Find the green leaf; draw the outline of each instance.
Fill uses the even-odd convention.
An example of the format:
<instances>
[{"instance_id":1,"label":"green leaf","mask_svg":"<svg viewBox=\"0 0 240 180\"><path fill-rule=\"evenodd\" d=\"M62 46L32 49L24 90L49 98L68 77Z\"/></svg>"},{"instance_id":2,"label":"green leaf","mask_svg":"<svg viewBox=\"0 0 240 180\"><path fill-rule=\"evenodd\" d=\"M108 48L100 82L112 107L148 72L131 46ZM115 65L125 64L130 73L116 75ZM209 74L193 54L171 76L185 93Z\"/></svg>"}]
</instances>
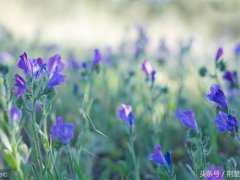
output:
<instances>
[{"instance_id":1,"label":"green leaf","mask_svg":"<svg viewBox=\"0 0 240 180\"><path fill-rule=\"evenodd\" d=\"M9 151L5 149L4 151L4 155L5 159L8 164L12 169L17 170L18 168L18 166L17 161L12 152Z\"/></svg>"},{"instance_id":2,"label":"green leaf","mask_svg":"<svg viewBox=\"0 0 240 180\"><path fill-rule=\"evenodd\" d=\"M12 148L9 140L7 136L1 128L0 131L0 138L4 146L10 151L12 151Z\"/></svg>"}]
</instances>

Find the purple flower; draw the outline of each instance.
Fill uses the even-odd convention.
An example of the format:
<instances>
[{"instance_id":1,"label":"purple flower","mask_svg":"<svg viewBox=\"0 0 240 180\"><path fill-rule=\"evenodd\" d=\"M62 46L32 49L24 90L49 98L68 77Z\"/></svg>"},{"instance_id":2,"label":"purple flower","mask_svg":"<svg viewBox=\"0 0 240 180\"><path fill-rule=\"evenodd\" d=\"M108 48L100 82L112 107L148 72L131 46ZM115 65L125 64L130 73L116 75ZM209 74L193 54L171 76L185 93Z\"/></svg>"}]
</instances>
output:
<instances>
[{"instance_id":1,"label":"purple flower","mask_svg":"<svg viewBox=\"0 0 240 180\"><path fill-rule=\"evenodd\" d=\"M61 73L58 71L56 71L51 78L48 83L47 87L54 87L55 86L64 84L64 83L66 76L66 75L59 74Z\"/></svg>"},{"instance_id":2,"label":"purple flower","mask_svg":"<svg viewBox=\"0 0 240 180\"><path fill-rule=\"evenodd\" d=\"M122 104L118 111L118 114L119 118L126 122L128 125L132 126L134 123L134 118L135 118L133 113L132 112L132 107L130 105Z\"/></svg>"},{"instance_id":3,"label":"purple flower","mask_svg":"<svg viewBox=\"0 0 240 180\"><path fill-rule=\"evenodd\" d=\"M227 114L223 112L220 111L217 118L215 120L215 124L218 130L218 132L227 132L225 131L233 132L233 131L238 129L238 121L235 116L231 115L232 114Z\"/></svg>"},{"instance_id":4,"label":"purple flower","mask_svg":"<svg viewBox=\"0 0 240 180\"><path fill-rule=\"evenodd\" d=\"M142 64L142 71L147 75L151 75L154 71L149 61L145 60Z\"/></svg>"},{"instance_id":5,"label":"purple flower","mask_svg":"<svg viewBox=\"0 0 240 180\"><path fill-rule=\"evenodd\" d=\"M27 88L26 85L26 81L25 83L24 77L23 79L20 75L16 74L15 77L15 85L16 89L15 91L15 95L18 97L22 96L25 92Z\"/></svg>"},{"instance_id":6,"label":"purple flower","mask_svg":"<svg viewBox=\"0 0 240 180\"><path fill-rule=\"evenodd\" d=\"M237 92L238 88L238 81L237 72L235 71L226 71L223 76L223 78L226 82L226 85L227 91L231 97L235 96Z\"/></svg>"},{"instance_id":7,"label":"purple flower","mask_svg":"<svg viewBox=\"0 0 240 180\"><path fill-rule=\"evenodd\" d=\"M234 49L235 56L238 57L240 56L240 43L236 45Z\"/></svg>"},{"instance_id":8,"label":"purple flower","mask_svg":"<svg viewBox=\"0 0 240 180\"><path fill-rule=\"evenodd\" d=\"M176 114L176 118L178 118L181 124L185 127L191 128L192 130L197 131L198 131L198 126L196 122L194 112L191 110L185 109L187 110L182 110L178 108L177 107Z\"/></svg>"},{"instance_id":9,"label":"purple flower","mask_svg":"<svg viewBox=\"0 0 240 180\"><path fill-rule=\"evenodd\" d=\"M18 63L18 67L23 70L26 75L28 75L30 72L31 74L33 69L31 61L28 57L25 51L21 56L20 54L20 59Z\"/></svg>"},{"instance_id":10,"label":"purple flower","mask_svg":"<svg viewBox=\"0 0 240 180\"><path fill-rule=\"evenodd\" d=\"M215 61L218 61L223 54L223 49L220 47L217 52L215 59Z\"/></svg>"},{"instance_id":11,"label":"purple flower","mask_svg":"<svg viewBox=\"0 0 240 180\"><path fill-rule=\"evenodd\" d=\"M163 155L161 148L161 147L162 146L158 145L154 148L154 152L150 155L149 160L153 161L163 166L164 166L168 163L167 162L164 156Z\"/></svg>"},{"instance_id":12,"label":"purple flower","mask_svg":"<svg viewBox=\"0 0 240 180\"><path fill-rule=\"evenodd\" d=\"M224 171L222 167L217 167L213 165L211 165L208 170L205 170L204 172L205 180L224 180Z\"/></svg>"},{"instance_id":13,"label":"purple flower","mask_svg":"<svg viewBox=\"0 0 240 180\"><path fill-rule=\"evenodd\" d=\"M48 72L50 79L48 83L47 87L53 87L58 85L62 85L64 83L66 76L67 75L62 75L60 72L63 70L64 66L62 62L61 61L61 56L57 54L57 55L54 56L49 58L48 68Z\"/></svg>"},{"instance_id":14,"label":"purple flower","mask_svg":"<svg viewBox=\"0 0 240 180\"><path fill-rule=\"evenodd\" d=\"M99 65L100 62L102 58L102 56L99 50L100 49L96 49L95 48L94 53L93 65L95 65L95 66Z\"/></svg>"},{"instance_id":15,"label":"purple flower","mask_svg":"<svg viewBox=\"0 0 240 180\"><path fill-rule=\"evenodd\" d=\"M48 66L47 68L50 79L51 78L57 70L59 72L63 70L64 66L64 65L61 60L61 56L58 54L55 55L49 58Z\"/></svg>"},{"instance_id":16,"label":"purple flower","mask_svg":"<svg viewBox=\"0 0 240 180\"><path fill-rule=\"evenodd\" d=\"M64 143L66 143L74 137L74 124L70 123L64 123L63 121L63 117L58 117L56 125L52 125L50 129L51 133L51 137L54 141L57 137L58 138Z\"/></svg>"},{"instance_id":17,"label":"purple flower","mask_svg":"<svg viewBox=\"0 0 240 180\"><path fill-rule=\"evenodd\" d=\"M227 102L224 94L222 90L221 91L221 86L217 84L213 84L213 86L212 84L210 88L210 92L207 96L207 98L211 101L215 102L216 103L220 106L222 107L220 108L227 109L228 107Z\"/></svg>"},{"instance_id":18,"label":"purple flower","mask_svg":"<svg viewBox=\"0 0 240 180\"><path fill-rule=\"evenodd\" d=\"M22 117L22 111L16 108L17 107L12 107L10 110L10 118L12 123L14 124L20 121Z\"/></svg>"}]
</instances>

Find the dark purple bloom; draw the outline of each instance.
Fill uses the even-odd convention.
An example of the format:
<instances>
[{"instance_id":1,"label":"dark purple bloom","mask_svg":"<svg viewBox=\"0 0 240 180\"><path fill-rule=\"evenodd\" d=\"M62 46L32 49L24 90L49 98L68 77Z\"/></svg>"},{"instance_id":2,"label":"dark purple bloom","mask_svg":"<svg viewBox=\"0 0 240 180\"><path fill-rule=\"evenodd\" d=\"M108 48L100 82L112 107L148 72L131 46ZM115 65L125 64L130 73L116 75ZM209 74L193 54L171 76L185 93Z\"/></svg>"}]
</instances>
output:
<instances>
[{"instance_id":1,"label":"dark purple bloom","mask_svg":"<svg viewBox=\"0 0 240 180\"><path fill-rule=\"evenodd\" d=\"M12 123L14 124L20 121L22 117L22 111L16 108L17 107L12 107L10 110L10 118Z\"/></svg>"},{"instance_id":2,"label":"dark purple bloom","mask_svg":"<svg viewBox=\"0 0 240 180\"><path fill-rule=\"evenodd\" d=\"M158 145L154 148L154 152L150 155L149 160L153 161L163 166L165 166L167 162L164 156L163 155L161 148L161 147L162 146Z\"/></svg>"},{"instance_id":3,"label":"dark purple bloom","mask_svg":"<svg viewBox=\"0 0 240 180\"><path fill-rule=\"evenodd\" d=\"M222 90L221 91L221 86L217 84L213 84L210 88L210 92L207 96L207 98L211 101L212 101L216 103L220 106L221 106L221 108L227 109L228 107L227 103L226 98Z\"/></svg>"},{"instance_id":4,"label":"dark purple bloom","mask_svg":"<svg viewBox=\"0 0 240 180\"><path fill-rule=\"evenodd\" d=\"M236 45L234 51L236 57L239 57L240 55L240 43Z\"/></svg>"},{"instance_id":5,"label":"dark purple bloom","mask_svg":"<svg viewBox=\"0 0 240 180\"><path fill-rule=\"evenodd\" d=\"M168 166L172 167L171 156L169 152L166 152L164 156L166 161L168 165Z\"/></svg>"},{"instance_id":6,"label":"dark purple bloom","mask_svg":"<svg viewBox=\"0 0 240 180\"><path fill-rule=\"evenodd\" d=\"M100 49L96 49L95 48L94 53L93 65L95 65L95 66L99 65L100 62L102 58L102 56L99 50Z\"/></svg>"},{"instance_id":7,"label":"dark purple bloom","mask_svg":"<svg viewBox=\"0 0 240 180\"><path fill-rule=\"evenodd\" d=\"M204 172L205 180L224 180L224 171L222 167L216 167L212 165L211 165L208 170L205 170Z\"/></svg>"},{"instance_id":8,"label":"dark purple bloom","mask_svg":"<svg viewBox=\"0 0 240 180\"><path fill-rule=\"evenodd\" d=\"M192 130L197 131L198 131L198 126L196 122L194 112L191 110L185 109L187 110L182 110L178 108L177 107L176 114L176 118L179 119L180 123L185 127L191 128Z\"/></svg>"},{"instance_id":9,"label":"dark purple bloom","mask_svg":"<svg viewBox=\"0 0 240 180\"><path fill-rule=\"evenodd\" d=\"M23 70L26 75L27 75L31 73L33 73L33 66L31 60L32 59L29 59L25 51L21 56L20 54L20 59L18 63L18 67Z\"/></svg>"},{"instance_id":10,"label":"dark purple bloom","mask_svg":"<svg viewBox=\"0 0 240 180\"><path fill-rule=\"evenodd\" d=\"M122 104L118 111L118 115L120 119L124 120L128 125L132 126L134 123L134 118L135 118L133 113L132 112L132 107L129 105Z\"/></svg>"},{"instance_id":11,"label":"dark purple bloom","mask_svg":"<svg viewBox=\"0 0 240 180\"><path fill-rule=\"evenodd\" d=\"M219 133L227 131L233 132L233 131L238 129L238 121L235 116L231 115L232 114L227 114L223 112L220 111L217 118L215 120L215 124L218 130Z\"/></svg>"},{"instance_id":12,"label":"dark purple bloom","mask_svg":"<svg viewBox=\"0 0 240 180\"><path fill-rule=\"evenodd\" d=\"M50 129L51 133L51 137L54 141L57 137L58 138L64 143L66 143L74 137L74 124L70 123L64 123L63 121L63 117L58 117L56 125L52 125Z\"/></svg>"},{"instance_id":13,"label":"dark purple bloom","mask_svg":"<svg viewBox=\"0 0 240 180\"><path fill-rule=\"evenodd\" d=\"M217 62L223 54L223 49L220 47L217 52L215 59Z\"/></svg>"},{"instance_id":14,"label":"dark purple bloom","mask_svg":"<svg viewBox=\"0 0 240 180\"><path fill-rule=\"evenodd\" d=\"M238 81L237 72L235 71L226 71L223 76L223 78L226 82L226 85L227 91L232 98L235 94L236 95L238 88Z\"/></svg>"},{"instance_id":15,"label":"dark purple bloom","mask_svg":"<svg viewBox=\"0 0 240 180\"><path fill-rule=\"evenodd\" d=\"M15 77L15 85L16 89L15 91L15 95L18 97L22 96L25 92L27 88L26 85L26 81L25 83L24 77L23 79L20 75L16 74Z\"/></svg>"}]
</instances>

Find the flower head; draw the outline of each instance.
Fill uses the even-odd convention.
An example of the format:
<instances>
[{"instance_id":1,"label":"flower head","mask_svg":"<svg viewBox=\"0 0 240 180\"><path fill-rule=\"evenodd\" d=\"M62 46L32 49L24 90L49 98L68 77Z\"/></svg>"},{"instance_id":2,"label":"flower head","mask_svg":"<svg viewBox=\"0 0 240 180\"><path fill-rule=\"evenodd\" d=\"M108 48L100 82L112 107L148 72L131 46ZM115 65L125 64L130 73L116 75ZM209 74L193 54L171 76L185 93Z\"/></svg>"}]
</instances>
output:
<instances>
[{"instance_id":1,"label":"flower head","mask_svg":"<svg viewBox=\"0 0 240 180\"><path fill-rule=\"evenodd\" d=\"M197 131L198 131L198 126L196 122L194 112L191 110L185 109L187 110L182 110L178 108L177 107L176 114L176 118L179 119L180 123L185 127L191 128L192 130Z\"/></svg>"},{"instance_id":2,"label":"flower head","mask_svg":"<svg viewBox=\"0 0 240 180\"><path fill-rule=\"evenodd\" d=\"M13 124L14 124L20 121L22 117L22 111L16 108L17 107L12 107L10 110L10 119Z\"/></svg>"},{"instance_id":3,"label":"flower head","mask_svg":"<svg viewBox=\"0 0 240 180\"><path fill-rule=\"evenodd\" d=\"M164 156L161 149L161 146L159 145L157 145L154 149L153 153L150 155L149 160L153 161L163 166L169 165L168 166L171 168L172 167L171 156L169 152L166 152L166 153Z\"/></svg>"},{"instance_id":4,"label":"flower head","mask_svg":"<svg viewBox=\"0 0 240 180\"><path fill-rule=\"evenodd\" d=\"M49 58L48 66L47 67L48 73L50 78L53 76L56 71L61 72L63 70L64 66L64 65L61 60L61 56L58 54L55 55Z\"/></svg>"},{"instance_id":5,"label":"flower head","mask_svg":"<svg viewBox=\"0 0 240 180\"><path fill-rule=\"evenodd\" d=\"M238 121L235 116L231 115L232 114L227 114L223 112L220 111L217 118L215 120L215 124L218 130L218 132L227 132L225 131L233 132L233 131L238 129Z\"/></svg>"},{"instance_id":6,"label":"flower head","mask_svg":"<svg viewBox=\"0 0 240 180\"><path fill-rule=\"evenodd\" d=\"M220 108L227 109L228 107L227 102L224 94L222 90L221 91L221 86L217 84L213 84L210 88L210 92L207 96L207 98L211 101L212 101L216 103L220 106L222 107Z\"/></svg>"},{"instance_id":7,"label":"flower head","mask_svg":"<svg viewBox=\"0 0 240 180\"><path fill-rule=\"evenodd\" d=\"M222 167L218 167L211 165L208 170L205 171L214 172L209 174L210 175L205 175L205 180L224 180L223 174L224 176L224 171Z\"/></svg>"},{"instance_id":8,"label":"flower head","mask_svg":"<svg viewBox=\"0 0 240 180\"><path fill-rule=\"evenodd\" d=\"M119 109L118 112L118 114L119 118L126 122L128 125L132 126L134 123L134 118L135 118L133 113L132 112L132 107L130 105L122 104Z\"/></svg>"},{"instance_id":9,"label":"flower head","mask_svg":"<svg viewBox=\"0 0 240 180\"><path fill-rule=\"evenodd\" d=\"M218 61L223 54L223 49L220 47L217 52L215 59L215 61Z\"/></svg>"},{"instance_id":10,"label":"flower head","mask_svg":"<svg viewBox=\"0 0 240 180\"><path fill-rule=\"evenodd\" d=\"M16 87L15 91L15 95L18 97L22 96L25 92L27 88L26 86L26 82L25 82L24 78L17 74L15 76L15 87Z\"/></svg>"},{"instance_id":11,"label":"flower head","mask_svg":"<svg viewBox=\"0 0 240 180\"><path fill-rule=\"evenodd\" d=\"M100 65L99 64L102 59L102 56L99 49L94 49L94 54L93 65L98 66L96 65Z\"/></svg>"},{"instance_id":12,"label":"flower head","mask_svg":"<svg viewBox=\"0 0 240 180\"><path fill-rule=\"evenodd\" d=\"M74 124L70 123L64 123L63 121L63 117L58 117L56 125L52 125L50 129L51 133L51 137L53 140L57 138L58 138L64 143L66 143L70 141L74 136Z\"/></svg>"},{"instance_id":13,"label":"flower head","mask_svg":"<svg viewBox=\"0 0 240 180\"><path fill-rule=\"evenodd\" d=\"M29 59L27 54L25 51L21 56L20 54L20 59L18 63L18 67L23 70L26 75L27 75L33 72L33 68L32 64L31 59Z\"/></svg>"},{"instance_id":14,"label":"flower head","mask_svg":"<svg viewBox=\"0 0 240 180\"><path fill-rule=\"evenodd\" d=\"M55 71L55 73L53 75L50 79L47 86L50 87L54 87L55 86L64 84L64 83L66 76L67 75L62 75L59 71Z\"/></svg>"}]
</instances>

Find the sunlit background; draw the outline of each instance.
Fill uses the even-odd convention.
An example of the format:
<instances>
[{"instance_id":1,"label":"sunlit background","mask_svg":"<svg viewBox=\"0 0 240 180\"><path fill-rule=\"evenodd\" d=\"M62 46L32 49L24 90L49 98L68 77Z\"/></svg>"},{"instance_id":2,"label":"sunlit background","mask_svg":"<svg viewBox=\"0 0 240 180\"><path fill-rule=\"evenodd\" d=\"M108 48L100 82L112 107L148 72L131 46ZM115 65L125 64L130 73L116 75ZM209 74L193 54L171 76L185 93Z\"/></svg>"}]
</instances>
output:
<instances>
[{"instance_id":1,"label":"sunlit background","mask_svg":"<svg viewBox=\"0 0 240 180\"><path fill-rule=\"evenodd\" d=\"M7 0L0 0L1 13L0 20L0 24L14 34L15 38L23 38L29 40L35 37L41 37L41 41L51 43L61 43L62 46L74 46L86 48L96 46L113 46L124 38L134 36L134 26L138 23L142 24L146 28L152 44L157 43L159 39L164 37L169 45L173 46L177 42L186 38L193 38L200 44L212 43L214 45L218 44L222 45L237 41L240 37L240 1L236 0L227 1L225 0L205 0L201 1L183 0L86 0L70 0L66 1L62 0Z\"/></svg>"}]
</instances>

